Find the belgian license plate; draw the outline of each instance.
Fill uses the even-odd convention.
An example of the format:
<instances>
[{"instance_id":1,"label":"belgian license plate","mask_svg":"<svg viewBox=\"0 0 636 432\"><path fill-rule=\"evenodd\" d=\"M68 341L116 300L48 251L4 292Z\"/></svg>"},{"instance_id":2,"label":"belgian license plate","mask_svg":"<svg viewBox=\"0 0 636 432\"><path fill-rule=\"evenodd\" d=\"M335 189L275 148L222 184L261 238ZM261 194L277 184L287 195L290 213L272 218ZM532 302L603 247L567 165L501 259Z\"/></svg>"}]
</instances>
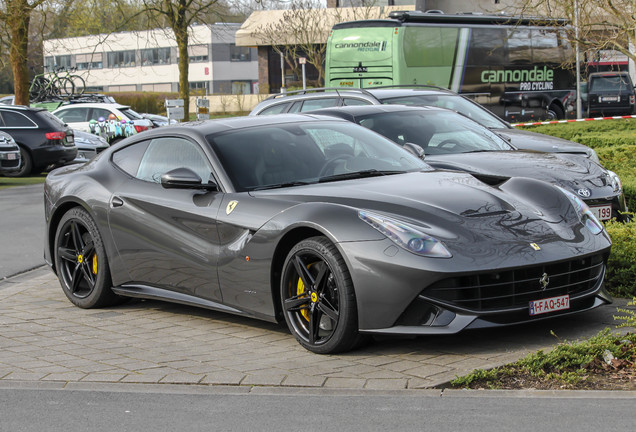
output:
<instances>
[{"instance_id":1,"label":"belgian license plate","mask_svg":"<svg viewBox=\"0 0 636 432\"><path fill-rule=\"evenodd\" d=\"M601 206L591 206L590 209L593 214L600 220L607 220L611 219L612 215L612 209L611 205L605 205Z\"/></svg>"},{"instance_id":2,"label":"belgian license plate","mask_svg":"<svg viewBox=\"0 0 636 432\"><path fill-rule=\"evenodd\" d=\"M16 160L17 158L17 154L15 153L11 153L7 154L7 159L10 160Z\"/></svg>"},{"instance_id":3,"label":"belgian license plate","mask_svg":"<svg viewBox=\"0 0 636 432\"><path fill-rule=\"evenodd\" d=\"M605 97L601 97L598 99L602 102L617 102L621 99L617 96L607 96Z\"/></svg>"},{"instance_id":4,"label":"belgian license plate","mask_svg":"<svg viewBox=\"0 0 636 432\"><path fill-rule=\"evenodd\" d=\"M555 297L533 301L529 302L529 312L531 316L536 315L562 310L566 310L570 308L569 300L569 295Z\"/></svg>"},{"instance_id":5,"label":"belgian license plate","mask_svg":"<svg viewBox=\"0 0 636 432\"><path fill-rule=\"evenodd\" d=\"M72 135L67 135L67 142L71 144L74 143L74 136Z\"/></svg>"}]
</instances>

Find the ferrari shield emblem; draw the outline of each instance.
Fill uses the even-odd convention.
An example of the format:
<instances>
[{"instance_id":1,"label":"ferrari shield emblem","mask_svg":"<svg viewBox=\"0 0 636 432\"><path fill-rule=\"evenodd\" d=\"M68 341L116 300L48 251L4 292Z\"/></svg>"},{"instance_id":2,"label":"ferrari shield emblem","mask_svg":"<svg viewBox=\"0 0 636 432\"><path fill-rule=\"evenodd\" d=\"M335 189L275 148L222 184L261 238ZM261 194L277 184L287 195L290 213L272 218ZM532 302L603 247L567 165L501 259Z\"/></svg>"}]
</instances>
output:
<instances>
[{"instance_id":1,"label":"ferrari shield emblem","mask_svg":"<svg viewBox=\"0 0 636 432\"><path fill-rule=\"evenodd\" d=\"M233 200L228 203L226 207L226 214L229 215L235 209L238 204L238 201Z\"/></svg>"},{"instance_id":2,"label":"ferrari shield emblem","mask_svg":"<svg viewBox=\"0 0 636 432\"><path fill-rule=\"evenodd\" d=\"M536 251L542 250L541 249L539 245L535 243L531 243L530 246Z\"/></svg>"}]
</instances>

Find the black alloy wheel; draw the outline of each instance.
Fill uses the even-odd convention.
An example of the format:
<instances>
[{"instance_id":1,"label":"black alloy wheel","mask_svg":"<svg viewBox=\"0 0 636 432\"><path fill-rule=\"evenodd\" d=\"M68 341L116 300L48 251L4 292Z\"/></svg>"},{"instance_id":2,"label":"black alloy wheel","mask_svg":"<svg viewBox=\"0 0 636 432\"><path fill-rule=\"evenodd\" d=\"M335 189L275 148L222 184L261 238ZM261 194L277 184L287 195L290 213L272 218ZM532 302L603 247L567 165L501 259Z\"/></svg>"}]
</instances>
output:
<instances>
[{"instance_id":1,"label":"black alloy wheel","mask_svg":"<svg viewBox=\"0 0 636 432\"><path fill-rule=\"evenodd\" d=\"M120 298L113 292L107 257L100 234L95 223L87 211L79 207L69 210L62 218L56 231L54 255L57 273L64 292L71 302L77 306L83 308L101 307L117 303Z\"/></svg>"},{"instance_id":2,"label":"black alloy wheel","mask_svg":"<svg viewBox=\"0 0 636 432\"><path fill-rule=\"evenodd\" d=\"M289 329L301 345L313 352L323 354L347 351L356 346L360 339L357 329L357 310L353 285L349 272L343 259L335 246L326 237L313 237L300 242L290 251L284 264L281 282L281 300L285 318Z\"/></svg>"}]
</instances>

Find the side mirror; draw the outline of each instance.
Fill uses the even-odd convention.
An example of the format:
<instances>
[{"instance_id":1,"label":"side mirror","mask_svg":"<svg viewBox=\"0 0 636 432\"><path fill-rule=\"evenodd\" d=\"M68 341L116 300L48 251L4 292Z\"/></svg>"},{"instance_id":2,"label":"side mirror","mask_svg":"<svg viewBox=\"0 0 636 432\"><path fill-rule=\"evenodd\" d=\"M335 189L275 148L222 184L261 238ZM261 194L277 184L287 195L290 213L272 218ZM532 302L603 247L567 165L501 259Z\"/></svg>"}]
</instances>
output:
<instances>
[{"instance_id":1,"label":"side mirror","mask_svg":"<svg viewBox=\"0 0 636 432\"><path fill-rule=\"evenodd\" d=\"M163 188L170 189L198 189L212 191L218 191L218 185L212 181L208 181L208 183L203 183L201 178L192 170L188 168L183 167L181 168L177 168L161 175L161 184Z\"/></svg>"},{"instance_id":2,"label":"side mirror","mask_svg":"<svg viewBox=\"0 0 636 432\"><path fill-rule=\"evenodd\" d=\"M420 159L424 159L425 157L425 153L424 149L420 146L416 144L408 142L403 145L405 149Z\"/></svg>"}]
</instances>

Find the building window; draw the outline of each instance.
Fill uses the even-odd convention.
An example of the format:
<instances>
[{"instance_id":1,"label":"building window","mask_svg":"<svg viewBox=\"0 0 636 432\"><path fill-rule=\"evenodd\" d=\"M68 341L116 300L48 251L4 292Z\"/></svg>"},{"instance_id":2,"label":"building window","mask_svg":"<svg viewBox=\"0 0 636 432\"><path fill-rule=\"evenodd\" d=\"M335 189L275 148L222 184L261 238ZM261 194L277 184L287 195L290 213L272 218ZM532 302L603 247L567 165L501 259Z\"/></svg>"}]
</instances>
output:
<instances>
[{"instance_id":1,"label":"building window","mask_svg":"<svg viewBox=\"0 0 636 432\"><path fill-rule=\"evenodd\" d=\"M172 86L170 83L166 83L156 84L152 83L154 84L142 84L141 87L141 91L146 92L171 92L172 90Z\"/></svg>"},{"instance_id":2,"label":"building window","mask_svg":"<svg viewBox=\"0 0 636 432\"><path fill-rule=\"evenodd\" d=\"M204 62L208 62L209 57L208 50L208 45L196 45L194 46L189 46L188 48L189 62L192 63Z\"/></svg>"},{"instance_id":3,"label":"building window","mask_svg":"<svg viewBox=\"0 0 636 432\"><path fill-rule=\"evenodd\" d=\"M103 53L94 53L92 54L78 54L75 56L76 62L76 66L78 70L99 69L103 68Z\"/></svg>"},{"instance_id":4,"label":"building window","mask_svg":"<svg viewBox=\"0 0 636 432\"><path fill-rule=\"evenodd\" d=\"M232 81L232 94L251 94L252 85L251 81Z\"/></svg>"},{"instance_id":5,"label":"building window","mask_svg":"<svg viewBox=\"0 0 636 432\"><path fill-rule=\"evenodd\" d=\"M209 92L207 91L208 87L208 82L206 81L201 81L197 82L189 82L189 89L191 90L191 94L194 95L205 95Z\"/></svg>"},{"instance_id":6,"label":"building window","mask_svg":"<svg viewBox=\"0 0 636 432\"><path fill-rule=\"evenodd\" d=\"M137 91L136 85L121 85L119 86L109 86L108 89L109 92L132 92Z\"/></svg>"},{"instance_id":7,"label":"building window","mask_svg":"<svg viewBox=\"0 0 636 432\"><path fill-rule=\"evenodd\" d=\"M170 48L156 48L152 49L145 49L141 51L141 61L143 66L158 65L170 64Z\"/></svg>"},{"instance_id":8,"label":"building window","mask_svg":"<svg viewBox=\"0 0 636 432\"><path fill-rule=\"evenodd\" d=\"M128 67L132 67L136 66L135 53L134 49L133 50L125 51L112 52L108 53L108 66L111 68Z\"/></svg>"},{"instance_id":9,"label":"building window","mask_svg":"<svg viewBox=\"0 0 636 432\"><path fill-rule=\"evenodd\" d=\"M67 69L71 67L71 55L62 55L60 56L51 56L45 57L45 68L51 70L55 67L58 68L65 68Z\"/></svg>"},{"instance_id":10,"label":"building window","mask_svg":"<svg viewBox=\"0 0 636 432\"><path fill-rule=\"evenodd\" d=\"M238 46L232 44L230 47L230 61L251 61L251 51L250 47L246 47Z\"/></svg>"}]
</instances>

